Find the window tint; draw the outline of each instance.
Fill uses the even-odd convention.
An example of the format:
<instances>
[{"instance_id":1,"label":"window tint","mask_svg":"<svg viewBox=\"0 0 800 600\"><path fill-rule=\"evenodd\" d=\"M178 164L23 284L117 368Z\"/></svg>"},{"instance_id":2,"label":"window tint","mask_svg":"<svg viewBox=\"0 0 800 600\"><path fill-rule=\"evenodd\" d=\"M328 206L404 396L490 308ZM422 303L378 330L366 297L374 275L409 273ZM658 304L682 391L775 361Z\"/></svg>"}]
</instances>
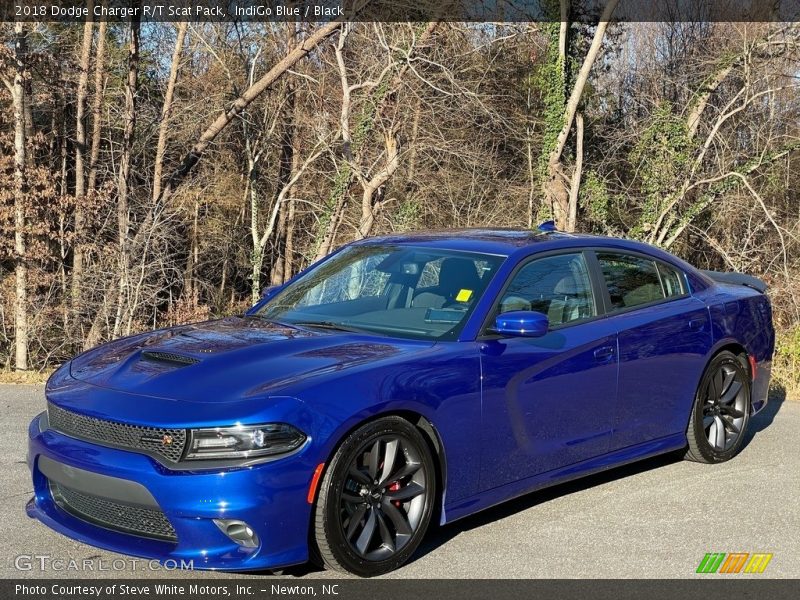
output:
<instances>
[{"instance_id":1,"label":"window tint","mask_svg":"<svg viewBox=\"0 0 800 600\"><path fill-rule=\"evenodd\" d=\"M655 261L637 256L606 253L598 253L597 255L611 299L612 307L616 310L644 304L663 299L664 294Z\"/></svg>"},{"instance_id":2,"label":"window tint","mask_svg":"<svg viewBox=\"0 0 800 600\"><path fill-rule=\"evenodd\" d=\"M443 258L429 261L424 266L421 274L416 286L418 289L423 288L437 286L439 283L439 275Z\"/></svg>"},{"instance_id":3,"label":"window tint","mask_svg":"<svg viewBox=\"0 0 800 600\"><path fill-rule=\"evenodd\" d=\"M439 259L429 261L425 263L418 281L417 280L416 289L435 287L441 285L440 280L440 275L444 258L437 258ZM494 267L493 263L485 260L473 260L471 261L479 278L482 279L484 275L491 272ZM471 275L471 269L467 271Z\"/></svg>"},{"instance_id":4,"label":"window tint","mask_svg":"<svg viewBox=\"0 0 800 600\"><path fill-rule=\"evenodd\" d=\"M314 306L346 301L371 296L383 296L390 275L377 269L377 267L388 254L374 254L361 261L353 262L333 275L308 290L297 302L297 306Z\"/></svg>"},{"instance_id":5,"label":"window tint","mask_svg":"<svg viewBox=\"0 0 800 600\"><path fill-rule=\"evenodd\" d=\"M595 310L590 281L583 254L565 254L535 260L527 264L517 273L502 297L499 306L500 313L518 310L533 310L547 315L551 326L558 325L594 316Z\"/></svg>"},{"instance_id":6,"label":"window tint","mask_svg":"<svg viewBox=\"0 0 800 600\"><path fill-rule=\"evenodd\" d=\"M303 273L264 304L256 314L264 318L284 323L306 326L323 325L413 339L456 339L462 328L502 261L501 257L468 252L457 252L400 245L386 247L368 244L351 246ZM430 286L419 288L420 281Z\"/></svg>"},{"instance_id":7,"label":"window tint","mask_svg":"<svg viewBox=\"0 0 800 600\"><path fill-rule=\"evenodd\" d=\"M676 270L662 263L658 263L658 270L660 274L665 294L667 298L681 295L684 293L682 284L683 278L682 274Z\"/></svg>"}]
</instances>

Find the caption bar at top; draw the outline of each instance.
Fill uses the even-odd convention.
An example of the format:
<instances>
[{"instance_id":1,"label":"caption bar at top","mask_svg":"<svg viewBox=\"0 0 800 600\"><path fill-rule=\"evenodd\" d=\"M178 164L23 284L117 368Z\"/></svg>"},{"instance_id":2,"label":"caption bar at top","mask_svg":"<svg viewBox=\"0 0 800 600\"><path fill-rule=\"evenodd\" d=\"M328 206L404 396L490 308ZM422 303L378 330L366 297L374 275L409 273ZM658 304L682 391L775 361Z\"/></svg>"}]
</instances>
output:
<instances>
[{"instance_id":1,"label":"caption bar at top","mask_svg":"<svg viewBox=\"0 0 800 600\"><path fill-rule=\"evenodd\" d=\"M134 19L148 22L205 21L300 21L317 22L338 19L387 22L440 20L447 21L495 22L560 21L559 3L551 0L4 0L0 9L0 20L15 21L82 22L86 20L128 21ZM800 20L800 3L796 0L658 0L620 0L613 14L613 20L633 22L704 22L717 21L740 22L790 22ZM608 0L572 0L571 19L590 23L597 21Z\"/></svg>"}]
</instances>

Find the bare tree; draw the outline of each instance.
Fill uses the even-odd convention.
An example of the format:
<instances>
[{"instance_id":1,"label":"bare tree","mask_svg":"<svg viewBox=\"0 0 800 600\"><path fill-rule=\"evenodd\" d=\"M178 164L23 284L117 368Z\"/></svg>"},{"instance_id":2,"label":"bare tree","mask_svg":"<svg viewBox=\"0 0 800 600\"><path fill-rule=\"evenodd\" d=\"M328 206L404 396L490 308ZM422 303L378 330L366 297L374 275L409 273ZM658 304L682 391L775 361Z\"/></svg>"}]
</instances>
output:
<instances>
[{"instance_id":1,"label":"bare tree","mask_svg":"<svg viewBox=\"0 0 800 600\"><path fill-rule=\"evenodd\" d=\"M157 201L161 194L161 184L163 169L163 163L166 146L166 140L169 127L175 89L180 69L181 56L189 22L183 21L178 24L175 44L172 56L171 66L161 114L154 164L153 186L152 195L153 202Z\"/></svg>"},{"instance_id":2,"label":"bare tree","mask_svg":"<svg viewBox=\"0 0 800 600\"><path fill-rule=\"evenodd\" d=\"M361 218L356 230L356 237L364 237L371 232L377 213L386 206L386 199L375 202L376 192L383 187L399 166L399 143L396 126L389 118L389 127L384 127L381 133L384 151L377 163L381 166L375 170L375 164L363 165L368 155L365 151L367 138L380 123L380 116L390 115L396 111L397 97L416 54L428 41L438 26L438 20L427 23L419 36L414 35L409 46L401 51L405 54L405 61L397 65L391 54L399 49L383 44L388 61L374 78L351 85L344 57L344 48L350 30L345 27L340 34L336 52L336 60L342 91L342 98L339 123L344 163L338 174L325 225L315 255L315 260L322 258L330 251L347 206L350 187L355 180L361 186ZM354 139L352 132L353 105L353 93L364 90L368 93L363 101L367 105L372 116L367 125L359 133L359 139ZM393 69L394 74L387 84L386 78Z\"/></svg>"},{"instance_id":3,"label":"bare tree","mask_svg":"<svg viewBox=\"0 0 800 600\"><path fill-rule=\"evenodd\" d=\"M562 128L558 135L555 147L548 158L547 169L547 178L544 185L544 191L545 199L551 207L557 226L561 229L567 229L570 211L570 192L568 188L569 178L566 171L563 159L564 148L572 128L576 113L592 68L600 52L607 27L619 0L608 0L597 24L591 45L585 56L581 67L575 79L571 92L564 109ZM574 194L575 202L578 194Z\"/></svg>"},{"instance_id":4,"label":"bare tree","mask_svg":"<svg viewBox=\"0 0 800 600\"><path fill-rule=\"evenodd\" d=\"M85 158L87 149L86 114L86 105L94 23L92 19L94 4L93 0L89 0L87 7L89 16L84 23L82 46L79 63L79 74L76 95L76 132L75 155L75 196L76 200L74 213L75 239L73 258L72 289L73 304L78 309L80 302L80 290L84 264L84 213L86 190Z\"/></svg>"},{"instance_id":5,"label":"bare tree","mask_svg":"<svg viewBox=\"0 0 800 600\"><path fill-rule=\"evenodd\" d=\"M18 21L14 27L14 58L15 70L12 91L12 97L14 117L14 220L15 294L14 310L15 336L15 369L20 370L28 370L28 339L29 335L27 316L28 311L27 296L26 211L26 168L27 164L26 147L26 131L25 116L27 68L27 45L25 24Z\"/></svg>"},{"instance_id":6,"label":"bare tree","mask_svg":"<svg viewBox=\"0 0 800 600\"><path fill-rule=\"evenodd\" d=\"M99 25L95 58L92 109L92 138L89 162L89 170L87 188L87 195L95 194L102 130L102 108L104 96L104 88L106 77L106 56L107 20L103 19ZM107 0L102 0L103 7L107 4Z\"/></svg>"},{"instance_id":7,"label":"bare tree","mask_svg":"<svg viewBox=\"0 0 800 600\"><path fill-rule=\"evenodd\" d=\"M140 19L135 16L131 20L127 63L128 69L125 90L125 104L123 116L124 128L119 160L119 168L117 180L117 210L119 281L117 296L117 307L113 330L114 337L119 335L129 283L129 266L130 262L129 249L129 182L136 121L136 103L139 79Z\"/></svg>"},{"instance_id":8,"label":"bare tree","mask_svg":"<svg viewBox=\"0 0 800 600\"><path fill-rule=\"evenodd\" d=\"M300 42L280 61L254 84L250 86L235 100L231 104L229 108L215 119L205 130L182 160L179 167L171 174L163 188L159 199L162 204L166 202L200 160L207 149L222 131L257 98L268 89L282 76L326 38L338 30L341 25L341 21L331 21L319 27L309 36Z\"/></svg>"}]
</instances>

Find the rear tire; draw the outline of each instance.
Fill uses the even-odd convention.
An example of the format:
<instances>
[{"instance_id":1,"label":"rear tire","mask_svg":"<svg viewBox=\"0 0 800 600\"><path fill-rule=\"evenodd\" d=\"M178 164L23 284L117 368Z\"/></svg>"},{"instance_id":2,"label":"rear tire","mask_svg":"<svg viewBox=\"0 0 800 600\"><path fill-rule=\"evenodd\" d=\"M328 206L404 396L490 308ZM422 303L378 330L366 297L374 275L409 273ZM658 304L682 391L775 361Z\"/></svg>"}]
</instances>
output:
<instances>
[{"instance_id":1,"label":"rear tire","mask_svg":"<svg viewBox=\"0 0 800 600\"><path fill-rule=\"evenodd\" d=\"M364 577L373 577L399 568L411 557L424 536L430 522L436 495L435 464L428 445L421 433L409 421L390 415L365 424L347 437L336 452L327 469L321 485L315 509L314 536L319 555L326 567Z\"/></svg>"},{"instance_id":2,"label":"rear tire","mask_svg":"<svg viewBox=\"0 0 800 600\"><path fill-rule=\"evenodd\" d=\"M751 398L750 375L738 356L728 351L723 351L713 357L704 373L697 391L687 431L688 450L685 455L686 459L703 463L719 463L729 460L739 452L743 443L750 418Z\"/></svg>"}]
</instances>

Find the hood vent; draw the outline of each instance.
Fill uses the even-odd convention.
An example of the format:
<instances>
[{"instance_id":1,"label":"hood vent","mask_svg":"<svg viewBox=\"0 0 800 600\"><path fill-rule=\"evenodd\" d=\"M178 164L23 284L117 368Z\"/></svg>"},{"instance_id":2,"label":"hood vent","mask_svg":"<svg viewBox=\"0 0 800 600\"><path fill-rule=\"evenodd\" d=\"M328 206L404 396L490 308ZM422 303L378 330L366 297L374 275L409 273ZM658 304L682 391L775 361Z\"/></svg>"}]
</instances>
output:
<instances>
[{"instance_id":1,"label":"hood vent","mask_svg":"<svg viewBox=\"0 0 800 600\"><path fill-rule=\"evenodd\" d=\"M142 358L149 360L160 362L166 362L181 365L192 365L200 362L198 359L191 357L168 352L156 351L143 351L141 354Z\"/></svg>"}]
</instances>

